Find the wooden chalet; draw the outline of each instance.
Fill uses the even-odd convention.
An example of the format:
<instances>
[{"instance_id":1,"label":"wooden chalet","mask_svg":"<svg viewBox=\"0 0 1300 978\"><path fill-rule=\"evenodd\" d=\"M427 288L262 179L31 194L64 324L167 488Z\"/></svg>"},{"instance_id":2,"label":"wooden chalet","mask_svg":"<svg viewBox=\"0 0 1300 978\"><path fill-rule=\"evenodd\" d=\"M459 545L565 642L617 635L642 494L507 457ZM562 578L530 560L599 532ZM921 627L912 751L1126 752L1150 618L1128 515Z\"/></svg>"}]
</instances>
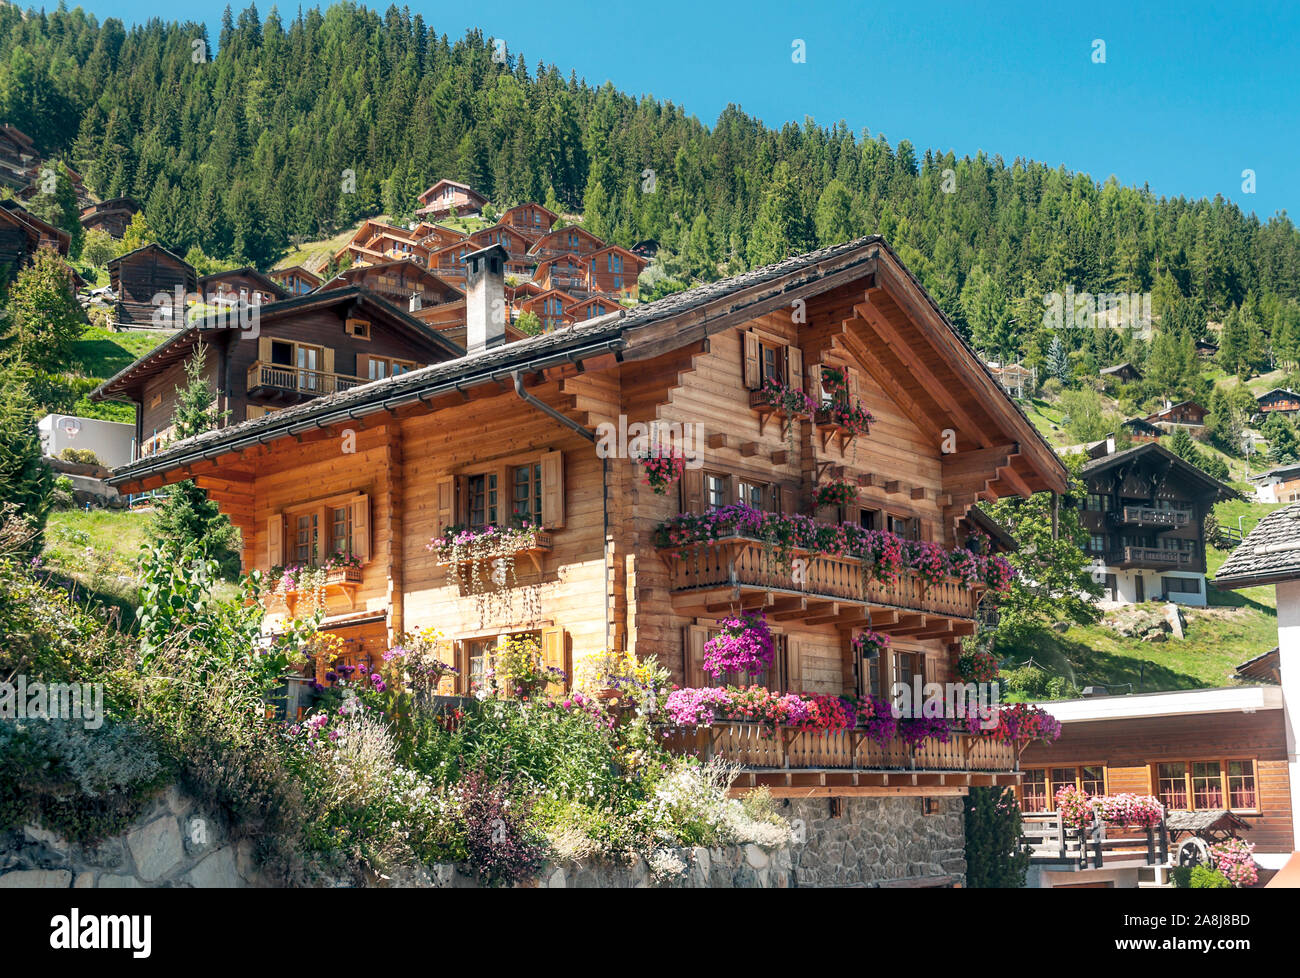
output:
<instances>
[{"instance_id":1,"label":"wooden chalet","mask_svg":"<svg viewBox=\"0 0 1300 978\"><path fill-rule=\"evenodd\" d=\"M1280 413L1291 416L1300 411L1300 394L1284 388L1274 388L1258 396L1256 400L1260 412L1266 415L1272 413Z\"/></svg>"},{"instance_id":2,"label":"wooden chalet","mask_svg":"<svg viewBox=\"0 0 1300 978\"><path fill-rule=\"evenodd\" d=\"M570 311L579 303L577 299L557 289L551 289L520 301L517 306L517 313L531 312L537 315L546 331L567 327L575 321Z\"/></svg>"},{"instance_id":3,"label":"wooden chalet","mask_svg":"<svg viewBox=\"0 0 1300 978\"><path fill-rule=\"evenodd\" d=\"M107 264L112 292L116 298L115 315L117 323L134 328L180 328L185 297L195 295L199 289L196 270L182 258L153 242L111 260ZM181 306L177 307L177 293L183 298Z\"/></svg>"},{"instance_id":4,"label":"wooden chalet","mask_svg":"<svg viewBox=\"0 0 1300 978\"><path fill-rule=\"evenodd\" d=\"M1141 417L1132 417L1123 422L1123 427L1128 431L1132 441L1139 443L1157 441L1165 435L1165 430Z\"/></svg>"},{"instance_id":5,"label":"wooden chalet","mask_svg":"<svg viewBox=\"0 0 1300 978\"><path fill-rule=\"evenodd\" d=\"M453 245L465 239L465 232L426 221L421 221L412 231L415 241L427 249L430 253Z\"/></svg>"},{"instance_id":6,"label":"wooden chalet","mask_svg":"<svg viewBox=\"0 0 1300 978\"><path fill-rule=\"evenodd\" d=\"M589 288L594 292L637 299L639 295L638 275L650 263L626 249L611 244L588 255L589 265Z\"/></svg>"},{"instance_id":7,"label":"wooden chalet","mask_svg":"<svg viewBox=\"0 0 1300 978\"><path fill-rule=\"evenodd\" d=\"M0 125L0 182L16 190L28 186L35 175L40 158L33 141L26 133L8 123Z\"/></svg>"},{"instance_id":8,"label":"wooden chalet","mask_svg":"<svg viewBox=\"0 0 1300 978\"><path fill-rule=\"evenodd\" d=\"M323 281L319 275L299 265L272 270L267 276L279 285L291 296L298 296L308 294L320 287Z\"/></svg>"},{"instance_id":9,"label":"wooden chalet","mask_svg":"<svg viewBox=\"0 0 1300 978\"><path fill-rule=\"evenodd\" d=\"M504 289L505 252L495 247L467 256L467 355L200 435L115 471L110 482L127 493L194 478L243 531L243 564L248 569L309 562L314 554L351 551L364 565L352 577L327 586L326 625L364 662L405 629L435 625L452 639L462 689L479 677L492 648L510 634L534 634L548 663L569 671L576 660L606 648L657 656L680 684L703 685L703 645L721 619L741 609L762 610L779 638L779 656L766 680L772 687L828 693L886 691L891 678L949 679L963 636L975 632L980 589L945 581L925 587L909 571L894 583L867 577L857 559L811 554L800 584L781 571L766 547L741 535L689 545L663 545L656 532L666 519L741 500L783 513L807 513L818 481L836 474L858 486L857 499L831 515L951 546L977 500L1067 489L1067 473L1060 460L887 245L873 235L566 328L507 344L497 308ZM788 795L961 795L972 785L1015 782L1016 745L957 733L947 743L877 745L858 730L827 738L767 737L747 724L720 724L678 749L725 755L747 766L746 780ZM824 424L774 414L756 394L765 377L819 391L821 370L844 370L852 392L875 417L868 434L827 438ZM698 426L700 453L672 492L655 494L610 429L651 422ZM502 526L520 519L542 528L501 553L500 578L432 543L449 527ZM893 636L890 649L868 664L851 653L855 630L866 626ZM298 599L290 594L268 610L268 627L276 627Z\"/></svg>"},{"instance_id":10,"label":"wooden chalet","mask_svg":"<svg viewBox=\"0 0 1300 978\"><path fill-rule=\"evenodd\" d=\"M458 216L468 216L478 214L488 200L466 184L444 179L437 182L419 195L420 206L416 213L436 219L450 217L453 212Z\"/></svg>"},{"instance_id":11,"label":"wooden chalet","mask_svg":"<svg viewBox=\"0 0 1300 978\"><path fill-rule=\"evenodd\" d=\"M1293 848L1292 803L1287 771L1287 741L1281 690L1276 686L1238 686L1226 688L1093 697L1040 704L1062 723L1062 735L1056 742L1033 741L1021 755L1023 780L1016 789L1031 844L1031 886L1137 886L1142 878L1159 883L1167 867L1205 859L1205 847L1231 834L1256 844L1255 860L1265 869L1279 869ZM1094 796L1127 793L1156 797L1166 811L1165 823L1152 832L1099 823L1083 833L1064 824L1056 810L1056 791L1070 784Z\"/></svg>"},{"instance_id":12,"label":"wooden chalet","mask_svg":"<svg viewBox=\"0 0 1300 978\"><path fill-rule=\"evenodd\" d=\"M1198 606L1207 604L1205 519L1217 501L1240 498L1240 494L1154 442L1096 457L1081 469L1086 494L1082 503L1081 522L1089 534L1088 552L1093 560L1093 576L1104 585L1103 604L1141 603L1155 598Z\"/></svg>"},{"instance_id":13,"label":"wooden chalet","mask_svg":"<svg viewBox=\"0 0 1300 978\"><path fill-rule=\"evenodd\" d=\"M540 204L530 202L516 205L505 210L498 219L498 224L507 226L523 235L531 244L535 243L553 227L559 216Z\"/></svg>"},{"instance_id":14,"label":"wooden chalet","mask_svg":"<svg viewBox=\"0 0 1300 978\"><path fill-rule=\"evenodd\" d=\"M1248 481L1254 485L1256 501L1266 503L1288 503L1300 501L1300 463L1274 467L1260 474L1250 476Z\"/></svg>"},{"instance_id":15,"label":"wooden chalet","mask_svg":"<svg viewBox=\"0 0 1300 978\"><path fill-rule=\"evenodd\" d=\"M7 269L9 276L15 275L19 270L29 264L39 248L48 248L64 259L68 257L71 239L68 232L37 217L15 200L8 199L0 201L0 269ZM80 278L68 265L68 271L77 288L82 283Z\"/></svg>"},{"instance_id":16,"label":"wooden chalet","mask_svg":"<svg viewBox=\"0 0 1300 978\"><path fill-rule=\"evenodd\" d=\"M476 249L474 245L464 238L454 244L431 253L429 259L429 268L441 278L459 287L465 282L466 276L465 258Z\"/></svg>"},{"instance_id":17,"label":"wooden chalet","mask_svg":"<svg viewBox=\"0 0 1300 978\"><path fill-rule=\"evenodd\" d=\"M1101 369L1099 374L1103 379L1113 378L1123 383L1127 383L1141 380L1143 375L1135 365L1127 362Z\"/></svg>"},{"instance_id":18,"label":"wooden chalet","mask_svg":"<svg viewBox=\"0 0 1300 978\"><path fill-rule=\"evenodd\" d=\"M579 301L569 307L565 314L574 323L596 318L616 312L623 308L618 302L609 296L597 295L587 299Z\"/></svg>"},{"instance_id":19,"label":"wooden chalet","mask_svg":"<svg viewBox=\"0 0 1300 978\"><path fill-rule=\"evenodd\" d=\"M1218 352L1219 348L1219 344L1211 340L1202 338L1195 341L1195 349L1198 356L1203 359L1209 359L1214 357Z\"/></svg>"},{"instance_id":20,"label":"wooden chalet","mask_svg":"<svg viewBox=\"0 0 1300 978\"><path fill-rule=\"evenodd\" d=\"M252 303L268 304L289 297L289 292L271 277L250 266L211 274L198 278L198 291L204 297L204 301L241 301Z\"/></svg>"},{"instance_id":21,"label":"wooden chalet","mask_svg":"<svg viewBox=\"0 0 1300 978\"><path fill-rule=\"evenodd\" d=\"M138 202L129 197L117 197L109 200L93 203L83 209L81 213L80 221L85 230L102 230L115 239L122 238L134 215L142 209Z\"/></svg>"},{"instance_id":22,"label":"wooden chalet","mask_svg":"<svg viewBox=\"0 0 1300 978\"><path fill-rule=\"evenodd\" d=\"M215 407L229 425L265 415L290 405L320 398L458 356L463 350L449 339L367 289L347 284L256 308L256 329L210 328L201 323L189 326L103 383L90 395L93 400L128 401L136 406L137 445L142 456L150 455L170 442L179 387L185 386L185 366L201 343L205 348L205 372L217 397Z\"/></svg>"},{"instance_id":23,"label":"wooden chalet","mask_svg":"<svg viewBox=\"0 0 1300 978\"><path fill-rule=\"evenodd\" d=\"M328 289L350 286L361 286L383 297L399 308L407 310L411 316L437 331L453 343L463 347L465 341L466 305L463 291L445 281L427 268L413 261L400 261L355 267L342 272L321 288ZM508 339L519 339L524 335L510 327Z\"/></svg>"},{"instance_id":24,"label":"wooden chalet","mask_svg":"<svg viewBox=\"0 0 1300 978\"><path fill-rule=\"evenodd\" d=\"M1179 427L1187 428L1190 434L1197 435L1203 433L1207 409L1195 401L1185 401L1174 404L1167 402L1164 408L1148 416L1147 421L1169 431Z\"/></svg>"},{"instance_id":25,"label":"wooden chalet","mask_svg":"<svg viewBox=\"0 0 1300 978\"><path fill-rule=\"evenodd\" d=\"M530 255L539 262L572 254L586 256L605 248L605 242L590 232L576 225L571 225L560 229L552 230L538 239L530 250Z\"/></svg>"},{"instance_id":26,"label":"wooden chalet","mask_svg":"<svg viewBox=\"0 0 1300 978\"><path fill-rule=\"evenodd\" d=\"M590 273L590 259L579 255L568 254L544 261L537 265L531 280L538 285L541 291L556 289L576 298L585 298L589 292Z\"/></svg>"}]
</instances>

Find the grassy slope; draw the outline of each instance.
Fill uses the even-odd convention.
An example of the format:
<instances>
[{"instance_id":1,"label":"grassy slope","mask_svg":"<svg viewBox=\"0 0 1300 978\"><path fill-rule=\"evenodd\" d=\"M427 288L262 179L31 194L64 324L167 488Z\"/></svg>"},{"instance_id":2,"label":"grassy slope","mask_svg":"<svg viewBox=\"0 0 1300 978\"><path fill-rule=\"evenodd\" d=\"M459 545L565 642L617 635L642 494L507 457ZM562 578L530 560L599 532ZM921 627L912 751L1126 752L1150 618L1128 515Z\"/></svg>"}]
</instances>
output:
<instances>
[{"instance_id":1,"label":"grassy slope","mask_svg":"<svg viewBox=\"0 0 1300 978\"><path fill-rule=\"evenodd\" d=\"M167 339L172 332L155 330L138 330L114 331L92 326L87 328L77 343L73 358L80 375L100 381L113 375ZM83 396L75 405L73 413L85 417L130 423L134 422L134 409L128 404L93 402Z\"/></svg>"}]
</instances>

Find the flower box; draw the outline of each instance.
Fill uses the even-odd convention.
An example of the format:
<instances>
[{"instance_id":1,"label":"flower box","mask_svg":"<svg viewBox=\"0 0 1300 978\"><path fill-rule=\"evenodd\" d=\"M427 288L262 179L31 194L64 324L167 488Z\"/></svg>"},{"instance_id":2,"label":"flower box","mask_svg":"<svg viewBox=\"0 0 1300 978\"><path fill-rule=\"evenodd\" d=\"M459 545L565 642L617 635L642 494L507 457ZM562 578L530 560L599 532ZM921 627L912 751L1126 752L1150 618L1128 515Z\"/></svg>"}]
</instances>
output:
<instances>
[{"instance_id":1,"label":"flower box","mask_svg":"<svg viewBox=\"0 0 1300 978\"><path fill-rule=\"evenodd\" d=\"M507 537L495 542L472 545L469 551L458 554L450 543L437 547L437 566L457 567L476 562L489 561L508 556L524 556L530 559L535 569L540 573L544 556L551 552L553 546L552 533L538 531L522 539Z\"/></svg>"}]
</instances>

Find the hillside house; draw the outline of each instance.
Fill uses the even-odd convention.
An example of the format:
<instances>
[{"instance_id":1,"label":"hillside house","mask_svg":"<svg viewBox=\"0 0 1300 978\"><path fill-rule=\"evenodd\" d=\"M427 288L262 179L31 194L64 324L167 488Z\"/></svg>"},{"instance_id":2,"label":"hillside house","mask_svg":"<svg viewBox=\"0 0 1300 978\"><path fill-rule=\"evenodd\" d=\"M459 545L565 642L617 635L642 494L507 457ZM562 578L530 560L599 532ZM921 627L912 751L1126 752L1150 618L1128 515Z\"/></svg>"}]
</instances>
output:
<instances>
[{"instance_id":1,"label":"hillside house","mask_svg":"<svg viewBox=\"0 0 1300 978\"><path fill-rule=\"evenodd\" d=\"M1090 534L1087 551L1092 558L1093 578L1104 585L1103 608L1158 599L1196 606L1206 605L1204 519L1216 501L1239 498L1239 493L1155 443L1145 443L1126 450L1102 455L1082 466L1086 494L1082 504L1081 522Z\"/></svg>"},{"instance_id":2,"label":"hillside house","mask_svg":"<svg viewBox=\"0 0 1300 978\"><path fill-rule=\"evenodd\" d=\"M0 181L11 188L17 190L29 185L35 175L40 158L32 140L25 132L7 123L0 125Z\"/></svg>"},{"instance_id":3,"label":"hillside house","mask_svg":"<svg viewBox=\"0 0 1300 978\"><path fill-rule=\"evenodd\" d=\"M1208 412L1205 407L1194 401L1184 401L1176 404L1166 401L1163 409L1147 416L1145 420L1169 432L1181 427L1186 428L1189 434L1199 438L1204 432L1205 416Z\"/></svg>"},{"instance_id":4,"label":"hillside house","mask_svg":"<svg viewBox=\"0 0 1300 978\"><path fill-rule=\"evenodd\" d=\"M605 242L580 226L573 225L561 229L553 230L540 237L530 250L529 254L539 262L562 257L570 254L587 256L604 248Z\"/></svg>"},{"instance_id":5,"label":"hillside house","mask_svg":"<svg viewBox=\"0 0 1300 978\"><path fill-rule=\"evenodd\" d=\"M518 305L517 310L519 314L530 312L536 315L540 320L544 329L549 331L571 325L575 321L570 312L578 303L577 299L559 290L552 289L524 299Z\"/></svg>"},{"instance_id":6,"label":"hillside house","mask_svg":"<svg viewBox=\"0 0 1300 978\"><path fill-rule=\"evenodd\" d=\"M498 224L510 227L528 239L530 246L551 230L559 216L540 204L530 202L516 205L505 210L498 219Z\"/></svg>"},{"instance_id":7,"label":"hillside house","mask_svg":"<svg viewBox=\"0 0 1300 978\"><path fill-rule=\"evenodd\" d=\"M1248 481L1254 484L1256 501L1264 503L1287 503L1300 501L1300 465L1287 465L1275 467L1257 475L1250 476Z\"/></svg>"},{"instance_id":8,"label":"hillside house","mask_svg":"<svg viewBox=\"0 0 1300 978\"><path fill-rule=\"evenodd\" d=\"M136 213L142 209L137 201L129 197L120 197L91 204L82 210L80 221L85 230L102 230L115 239L121 239Z\"/></svg>"},{"instance_id":9,"label":"hillside house","mask_svg":"<svg viewBox=\"0 0 1300 978\"><path fill-rule=\"evenodd\" d=\"M319 275L299 265L295 265L273 270L267 276L282 287L291 297L309 294L321 285L323 281Z\"/></svg>"},{"instance_id":10,"label":"hillside house","mask_svg":"<svg viewBox=\"0 0 1300 978\"><path fill-rule=\"evenodd\" d=\"M591 253L587 256L589 263L589 287L592 292L635 299L639 296L638 276L649 263L625 248L610 245Z\"/></svg>"},{"instance_id":11,"label":"hillside house","mask_svg":"<svg viewBox=\"0 0 1300 978\"><path fill-rule=\"evenodd\" d=\"M1256 844L1255 859L1263 870L1279 870L1292 851L1294 831L1291 790L1288 782L1286 726L1281 689L1271 685L1101 696L1042 703L1062 724L1062 735L1056 742L1032 742L1021 755L1023 779L1017 790L1027 833L1033 843L1029 887L1136 887L1140 881L1160 882L1168 866L1206 860L1206 846L1232 835ZM1081 853L1076 832L1065 830L1056 815L1056 791L1071 785L1094 796L1127 793L1155 797L1165 809L1165 825L1148 836L1144 831L1105 824L1101 839L1088 833Z\"/></svg>"},{"instance_id":12,"label":"hillside house","mask_svg":"<svg viewBox=\"0 0 1300 978\"><path fill-rule=\"evenodd\" d=\"M90 395L94 401L128 401L136 406L137 443L143 456L153 454L172 441L174 416L179 388L185 386L185 364L204 346L204 373L217 398L214 406L229 426L285 408L460 355L461 347L367 289L349 285L256 307L255 329L208 328L202 323L190 325L100 385Z\"/></svg>"},{"instance_id":13,"label":"hillside house","mask_svg":"<svg viewBox=\"0 0 1300 978\"><path fill-rule=\"evenodd\" d=\"M1142 379L1142 373L1135 365L1127 362L1104 368L1099 371L1100 378L1113 378L1122 383L1129 383Z\"/></svg>"},{"instance_id":14,"label":"hillside house","mask_svg":"<svg viewBox=\"0 0 1300 978\"><path fill-rule=\"evenodd\" d=\"M241 302L267 304L289 297L289 293L277 282L269 276L250 266L211 274L198 278L198 291L206 302Z\"/></svg>"},{"instance_id":15,"label":"hillside house","mask_svg":"<svg viewBox=\"0 0 1300 978\"><path fill-rule=\"evenodd\" d=\"M1140 417L1132 417L1123 422L1123 426L1128 432L1133 442L1137 443L1158 441L1165 433L1164 429Z\"/></svg>"},{"instance_id":16,"label":"hillside house","mask_svg":"<svg viewBox=\"0 0 1300 978\"><path fill-rule=\"evenodd\" d=\"M466 184L444 179L437 182L418 196L421 206L416 213L437 220L453 216L473 216L479 214L488 200Z\"/></svg>"},{"instance_id":17,"label":"hillside house","mask_svg":"<svg viewBox=\"0 0 1300 978\"><path fill-rule=\"evenodd\" d=\"M1219 344L1211 340L1202 338L1195 341L1195 349L1198 357L1205 359L1212 359L1218 352L1219 348Z\"/></svg>"},{"instance_id":18,"label":"hillside house","mask_svg":"<svg viewBox=\"0 0 1300 978\"><path fill-rule=\"evenodd\" d=\"M1292 418L1300 409L1300 394L1284 388L1274 388L1258 396L1256 400L1260 412L1265 415L1272 413L1280 413Z\"/></svg>"},{"instance_id":19,"label":"hillside house","mask_svg":"<svg viewBox=\"0 0 1300 978\"><path fill-rule=\"evenodd\" d=\"M358 286L368 289L437 331L458 346L463 346L465 327L465 297L461 290L443 280L427 268L410 260L356 267L346 270L324 285L322 289Z\"/></svg>"},{"instance_id":20,"label":"hillside house","mask_svg":"<svg viewBox=\"0 0 1300 978\"><path fill-rule=\"evenodd\" d=\"M584 298L590 292L590 260L582 256L570 254L544 261L536 266L532 279L542 291L554 289L561 291L575 298Z\"/></svg>"},{"instance_id":21,"label":"hillside house","mask_svg":"<svg viewBox=\"0 0 1300 978\"><path fill-rule=\"evenodd\" d=\"M49 248L65 260L69 255L70 235L65 231L37 217L16 201L11 199L0 201L0 266L7 267L11 276L30 263L39 248Z\"/></svg>"},{"instance_id":22,"label":"hillside house","mask_svg":"<svg viewBox=\"0 0 1300 978\"><path fill-rule=\"evenodd\" d=\"M116 298L115 319L117 323L133 328L158 328L177 329L181 327L187 299L198 293L198 278L195 269L182 258L153 242L111 260L107 264L112 292Z\"/></svg>"},{"instance_id":23,"label":"hillside house","mask_svg":"<svg viewBox=\"0 0 1300 978\"><path fill-rule=\"evenodd\" d=\"M563 669L604 648L658 656L679 683L703 686L702 649L721 619L742 609L763 612L779 637L778 656L764 681L779 689L881 695L892 679L948 680L963 637L974 633L982 588L947 579L924 586L912 570L894 579L869 575L858 558L796 551L806 567L793 577L764 545L740 532L691 542L664 537L666 522L741 501L779 516L810 512L817 484L834 473L857 488L854 498L820 515L951 548L977 499L1067 488L1065 467L883 240L868 236L561 330L507 344L497 309L504 287L504 252L492 248L467 257L467 354L376 383L317 398L180 443L113 473L112 484L136 492L192 477L242 529L246 569L310 562L316 553L351 553L363 566L326 585L326 623L362 665L405 629L435 625L449 636L461 676L447 688L467 691L485 680L487 657L505 635L536 635L547 663ZM869 813L928 796L960 853L960 797L974 784L1013 784L1017 778L1015 745L955 732L950 741L880 747L854 730L837 739L758 739L746 723L715 726L710 743L674 746L726 755L747 766L740 785L766 784L783 797L837 796ZM650 421L697 426L699 453L670 492L654 493L612 431ZM765 380L823 396L831 367L873 422L849 438L828 417L783 415L759 391ZM537 528L508 537L485 580L476 559L432 542L455 526L475 532L516 522ZM889 649L868 660L852 652L855 632L866 627L891 636ZM277 627L300 597L290 593L268 608L267 627ZM355 434L354 453L339 449L343 431ZM790 317L796 299L806 316Z\"/></svg>"},{"instance_id":24,"label":"hillside house","mask_svg":"<svg viewBox=\"0 0 1300 978\"><path fill-rule=\"evenodd\" d=\"M1031 395L1036 385L1036 371L1018 363L1008 364L1004 366L996 363L989 363L988 365L993 375L1010 397L1021 399Z\"/></svg>"}]
</instances>

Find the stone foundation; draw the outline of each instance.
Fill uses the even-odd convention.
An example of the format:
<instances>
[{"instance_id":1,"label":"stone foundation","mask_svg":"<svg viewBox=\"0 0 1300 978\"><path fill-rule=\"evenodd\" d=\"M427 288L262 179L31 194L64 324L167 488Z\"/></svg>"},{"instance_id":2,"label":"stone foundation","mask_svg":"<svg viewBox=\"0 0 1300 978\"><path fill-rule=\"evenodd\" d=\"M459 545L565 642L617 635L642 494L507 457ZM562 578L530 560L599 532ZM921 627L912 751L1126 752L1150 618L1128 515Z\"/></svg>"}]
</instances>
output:
<instances>
[{"instance_id":1,"label":"stone foundation","mask_svg":"<svg viewBox=\"0 0 1300 978\"><path fill-rule=\"evenodd\" d=\"M831 815L832 799L818 798L778 803L778 812L793 823L796 835L791 850L794 887L813 887L965 884L963 797L933 797L934 814L924 815L922 797L862 797L839 799L840 815Z\"/></svg>"}]
</instances>

